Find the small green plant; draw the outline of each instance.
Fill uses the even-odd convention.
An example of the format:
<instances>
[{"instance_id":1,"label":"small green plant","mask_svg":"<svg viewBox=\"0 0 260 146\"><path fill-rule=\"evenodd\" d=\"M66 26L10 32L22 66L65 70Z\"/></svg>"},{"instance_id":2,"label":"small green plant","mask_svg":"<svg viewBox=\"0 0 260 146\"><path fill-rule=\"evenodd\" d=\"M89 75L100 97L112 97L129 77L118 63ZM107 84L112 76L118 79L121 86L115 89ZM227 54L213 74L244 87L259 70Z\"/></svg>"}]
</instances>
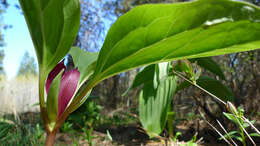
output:
<instances>
[{"instance_id":1,"label":"small green plant","mask_svg":"<svg viewBox=\"0 0 260 146\"><path fill-rule=\"evenodd\" d=\"M240 107L238 107L237 110L237 112L233 112L233 114L229 113L223 113L226 118L227 118L235 124L236 124L239 129L238 131L232 131L224 135L224 137L228 139L233 138L234 138L240 141L243 145L243 146L247 146L246 145L247 136L244 130L245 129L250 126L244 119L244 110ZM250 133L249 136L255 136L260 137L260 135L257 133ZM255 121L253 120L251 122L253 125ZM221 140L224 138L218 138Z\"/></svg>"},{"instance_id":2,"label":"small green plant","mask_svg":"<svg viewBox=\"0 0 260 146\"><path fill-rule=\"evenodd\" d=\"M177 142L178 138L181 134L181 132L177 132L172 139L174 142Z\"/></svg>"},{"instance_id":3,"label":"small green plant","mask_svg":"<svg viewBox=\"0 0 260 146\"><path fill-rule=\"evenodd\" d=\"M167 107L170 109L168 109L169 111L167 112L167 125L168 129L169 137L172 139L176 138L177 140L176 134L175 136L173 135L174 131L174 129L173 124L172 124L175 117L175 113L172 111L170 111L171 109L171 106Z\"/></svg>"},{"instance_id":4,"label":"small green plant","mask_svg":"<svg viewBox=\"0 0 260 146\"><path fill-rule=\"evenodd\" d=\"M96 99L97 97L92 96L87 99L87 100L82 106L72 113L70 117L68 118L67 122L68 122L73 125L75 129L82 128L88 128L97 126L100 122L101 117L100 112L102 108L101 107L101 106L96 103L93 99Z\"/></svg>"},{"instance_id":5,"label":"small green plant","mask_svg":"<svg viewBox=\"0 0 260 146\"><path fill-rule=\"evenodd\" d=\"M184 144L180 144L180 146L197 146L196 139L197 141L197 132L192 138L191 140Z\"/></svg>"},{"instance_id":6,"label":"small green plant","mask_svg":"<svg viewBox=\"0 0 260 146\"><path fill-rule=\"evenodd\" d=\"M178 138L181 134L181 132L179 132L179 131L174 134L174 130L176 129L177 122L178 123L183 119L177 119L175 115L175 112L171 111L171 110L171 106L170 105L168 110L171 112L169 112L167 113L168 117L167 118L167 126L168 130L167 128L169 135L169 137L172 141L177 142ZM174 126L173 123L173 122L175 122Z\"/></svg>"},{"instance_id":7,"label":"small green plant","mask_svg":"<svg viewBox=\"0 0 260 146\"><path fill-rule=\"evenodd\" d=\"M41 139L43 136L44 131L40 124L33 125L31 124L22 123L11 119L1 118L0 121L0 144L3 145L28 145L26 146L42 145L43 143L43 141Z\"/></svg>"},{"instance_id":8,"label":"small green plant","mask_svg":"<svg viewBox=\"0 0 260 146\"><path fill-rule=\"evenodd\" d=\"M189 112L187 115L187 120L190 121L200 117L200 115L198 114L193 113L195 112Z\"/></svg>"},{"instance_id":9,"label":"small green plant","mask_svg":"<svg viewBox=\"0 0 260 146\"><path fill-rule=\"evenodd\" d=\"M137 118L126 112L121 112L123 113L117 113L113 114L113 116L112 117L102 116L101 120L101 124L104 125L108 126L112 125L119 126L123 126L135 123L138 123L139 122L138 118Z\"/></svg>"},{"instance_id":10,"label":"small green plant","mask_svg":"<svg viewBox=\"0 0 260 146\"><path fill-rule=\"evenodd\" d=\"M66 123L65 121L62 127L61 126L61 131L64 132L68 132L73 130L72 126L74 125L70 122L66 121Z\"/></svg>"},{"instance_id":11,"label":"small green plant","mask_svg":"<svg viewBox=\"0 0 260 146\"><path fill-rule=\"evenodd\" d=\"M92 140L94 138L93 133L92 135L94 129L100 122L101 117L99 113L100 113L101 107L92 99L96 99L99 97L91 96L83 105L71 114L71 115L61 128L62 132L65 132L74 131L78 129L83 130L79 132L83 132L83 140L88 140L88 143L90 146L93 145Z\"/></svg>"},{"instance_id":12,"label":"small green plant","mask_svg":"<svg viewBox=\"0 0 260 146\"><path fill-rule=\"evenodd\" d=\"M93 143L92 140L94 137L92 134L93 130L93 127L89 127L88 129L84 128L83 130L84 134L83 136L83 140L88 140L88 142L89 146L92 146Z\"/></svg>"},{"instance_id":13,"label":"small green plant","mask_svg":"<svg viewBox=\"0 0 260 146\"><path fill-rule=\"evenodd\" d=\"M109 130L106 131L108 139L111 141L113 141L113 139L109 131Z\"/></svg>"},{"instance_id":14,"label":"small green plant","mask_svg":"<svg viewBox=\"0 0 260 146\"><path fill-rule=\"evenodd\" d=\"M197 144L193 142L190 141L185 144L180 144L180 146L197 146Z\"/></svg>"},{"instance_id":15,"label":"small green plant","mask_svg":"<svg viewBox=\"0 0 260 146\"><path fill-rule=\"evenodd\" d=\"M76 134L75 133L72 137L73 146L79 146L79 142L78 137L80 137Z\"/></svg>"}]
</instances>

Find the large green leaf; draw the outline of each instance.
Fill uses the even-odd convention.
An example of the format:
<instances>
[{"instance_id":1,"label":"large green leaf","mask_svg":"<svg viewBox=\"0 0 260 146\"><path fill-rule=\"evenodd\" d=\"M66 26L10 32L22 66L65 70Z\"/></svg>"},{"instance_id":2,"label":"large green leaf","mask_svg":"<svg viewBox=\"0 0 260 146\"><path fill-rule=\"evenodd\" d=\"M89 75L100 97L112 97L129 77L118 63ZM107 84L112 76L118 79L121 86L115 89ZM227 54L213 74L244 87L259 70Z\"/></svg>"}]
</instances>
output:
<instances>
[{"instance_id":1,"label":"large green leaf","mask_svg":"<svg viewBox=\"0 0 260 146\"><path fill-rule=\"evenodd\" d=\"M169 67L169 63L161 63L163 64L155 65L150 65L155 69L149 73L155 76L151 76L150 80L148 82L148 80L143 83L144 85L142 90L141 91L139 99L139 114L141 122L144 128L151 137L155 136L160 134L164 128L167 120L167 113L168 107L175 91L177 82L177 77L175 76L167 76ZM154 86L154 82L158 82L157 86Z\"/></svg>"},{"instance_id":2,"label":"large green leaf","mask_svg":"<svg viewBox=\"0 0 260 146\"><path fill-rule=\"evenodd\" d=\"M224 80L225 78L224 74L220 67L214 60L209 57L205 57L203 58L198 58L192 59L189 61L193 62L197 61L197 64L200 66L213 73L220 77L220 78Z\"/></svg>"},{"instance_id":3,"label":"large green leaf","mask_svg":"<svg viewBox=\"0 0 260 146\"><path fill-rule=\"evenodd\" d=\"M78 32L80 23L80 5L79 0L19 0L22 9L28 26L37 56L39 68L39 93L40 103L41 109L46 108L44 97L44 85L48 74L51 70L68 52L74 42ZM45 110L40 110L44 113Z\"/></svg>"},{"instance_id":4,"label":"large green leaf","mask_svg":"<svg viewBox=\"0 0 260 146\"><path fill-rule=\"evenodd\" d=\"M209 77L203 76L202 76L197 80L197 84L211 93L215 95L221 99L225 101L233 101L234 99L234 95L231 89L224 85L219 81Z\"/></svg>"},{"instance_id":5,"label":"large green leaf","mask_svg":"<svg viewBox=\"0 0 260 146\"><path fill-rule=\"evenodd\" d=\"M196 82L196 84L200 86L204 89L213 94L222 100L227 101L233 101L234 99L234 94L231 89L224 85L219 81L215 79L205 76L200 76L200 77ZM189 82L185 81L178 85L177 91L179 91L187 87L191 86L191 84Z\"/></svg>"},{"instance_id":6,"label":"large green leaf","mask_svg":"<svg viewBox=\"0 0 260 146\"><path fill-rule=\"evenodd\" d=\"M139 6L122 16L114 23L108 33L99 55L93 81L92 85L104 79L121 72L144 65L173 60L192 58L196 58L219 55L256 49L260 47L260 8L247 3L228 0L197 0L197 1L173 4L151 4Z\"/></svg>"},{"instance_id":7,"label":"large green leaf","mask_svg":"<svg viewBox=\"0 0 260 146\"><path fill-rule=\"evenodd\" d=\"M19 0L24 13L26 20L34 45L38 59L39 66L41 71L49 72L68 52L75 39L78 32L80 20L80 5L79 0Z\"/></svg>"}]
</instances>

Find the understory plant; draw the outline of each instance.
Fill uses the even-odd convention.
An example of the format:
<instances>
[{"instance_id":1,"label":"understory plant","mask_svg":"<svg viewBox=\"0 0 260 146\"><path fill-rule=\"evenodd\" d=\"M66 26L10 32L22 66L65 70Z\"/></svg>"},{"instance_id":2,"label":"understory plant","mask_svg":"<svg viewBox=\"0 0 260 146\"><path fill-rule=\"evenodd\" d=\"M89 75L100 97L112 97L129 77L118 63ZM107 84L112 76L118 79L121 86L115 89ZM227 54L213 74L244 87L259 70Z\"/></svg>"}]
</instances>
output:
<instances>
[{"instance_id":1,"label":"understory plant","mask_svg":"<svg viewBox=\"0 0 260 146\"><path fill-rule=\"evenodd\" d=\"M44 130L40 123L28 123L25 121L18 119L15 118L15 117L8 115L2 116L1 114L0 119L0 141L1 145L26 145L30 146L37 145L43 145L43 141L42 141L44 133ZM32 118L30 117L25 117L28 118ZM27 115L22 115L25 116Z\"/></svg>"},{"instance_id":2,"label":"understory plant","mask_svg":"<svg viewBox=\"0 0 260 146\"><path fill-rule=\"evenodd\" d=\"M260 48L260 9L253 5L247 3L228 0L200 0L189 2L170 4L150 4L138 6L120 17L111 27L107 35L103 45L99 53L86 52L76 47L72 47L78 32L80 21L80 0L20 0L20 2L31 36L37 56L39 69L39 99L42 118L47 135L45 145L49 146L54 144L55 136L58 130L62 125L67 117L75 110L82 105L89 96L93 88L99 83L105 79L122 72L143 66L146 66L145 70L151 70L154 80L150 82L150 78L136 77L139 82L144 83L144 89L141 93L140 104L144 105L148 103L151 105L157 101L158 92L164 93L162 107L154 111L160 115L160 119L164 122L167 115L165 110L170 100L170 96L174 94L178 77L175 75L165 77L171 69L170 61L199 58L252 50ZM68 54L72 55L73 64L68 65L67 61L69 57L64 57ZM149 123L157 122L159 120L150 121L145 118L140 119ZM150 108L148 105L143 107L143 114ZM164 123L155 131L160 132ZM165 90L169 91L166 96ZM156 100L150 100L151 97Z\"/></svg>"},{"instance_id":3,"label":"understory plant","mask_svg":"<svg viewBox=\"0 0 260 146\"><path fill-rule=\"evenodd\" d=\"M226 139L230 139L234 138L241 142L244 145L242 146L246 146L247 134L252 137L260 137L260 134L256 133L248 133L246 134L247 131L244 130L249 127L250 127L249 123L254 124L255 121L254 120L247 122L245 121L244 116L244 110L240 107L238 107L236 111L237 112L227 113L223 113L225 117L232 121L239 129L238 131L231 131L224 135L224 136ZM222 139L224 138L219 138Z\"/></svg>"}]
</instances>

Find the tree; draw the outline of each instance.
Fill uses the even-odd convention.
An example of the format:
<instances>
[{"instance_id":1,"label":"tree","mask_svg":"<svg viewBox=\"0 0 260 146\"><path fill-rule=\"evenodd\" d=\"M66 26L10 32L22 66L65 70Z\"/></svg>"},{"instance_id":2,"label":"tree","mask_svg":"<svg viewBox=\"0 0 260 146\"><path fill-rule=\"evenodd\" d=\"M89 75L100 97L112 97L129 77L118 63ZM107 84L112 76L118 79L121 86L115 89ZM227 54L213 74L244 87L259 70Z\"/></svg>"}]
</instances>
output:
<instances>
[{"instance_id":1,"label":"tree","mask_svg":"<svg viewBox=\"0 0 260 146\"><path fill-rule=\"evenodd\" d=\"M37 75L37 66L35 60L32 56L30 56L28 52L25 52L24 56L23 57L18 71L17 76L26 75Z\"/></svg>"},{"instance_id":2,"label":"tree","mask_svg":"<svg viewBox=\"0 0 260 146\"><path fill-rule=\"evenodd\" d=\"M4 15L2 15L5 11L8 6L7 0L1 0L0 3L0 47L3 47L4 45L4 41L2 33L2 29L7 29L8 27L8 25L4 25L2 21L2 16ZM3 65L3 61L5 54L4 55L4 50L0 49L0 75L1 75L5 74Z\"/></svg>"},{"instance_id":3,"label":"tree","mask_svg":"<svg viewBox=\"0 0 260 146\"><path fill-rule=\"evenodd\" d=\"M3 62L4 56L4 51L2 50L0 50L0 75L6 74L4 72Z\"/></svg>"}]
</instances>

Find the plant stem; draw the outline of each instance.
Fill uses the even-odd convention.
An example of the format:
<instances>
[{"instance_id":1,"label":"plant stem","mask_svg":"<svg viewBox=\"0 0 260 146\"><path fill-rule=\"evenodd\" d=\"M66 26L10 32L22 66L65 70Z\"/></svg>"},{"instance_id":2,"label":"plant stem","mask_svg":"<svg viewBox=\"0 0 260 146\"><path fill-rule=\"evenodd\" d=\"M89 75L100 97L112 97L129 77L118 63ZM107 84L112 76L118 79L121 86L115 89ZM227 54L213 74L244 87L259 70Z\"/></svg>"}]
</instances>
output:
<instances>
[{"instance_id":1,"label":"plant stem","mask_svg":"<svg viewBox=\"0 0 260 146\"><path fill-rule=\"evenodd\" d=\"M58 131L54 130L53 132L47 132L47 138L46 136L45 146L53 146L55 141L56 133Z\"/></svg>"},{"instance_id":2,"label":"plant stem","mask_svg":"<svg viewBox=\"0 0 260 146\"><path fill-rule=\"evenodd\" d=\"M46 110L46 106L44 100L44 94L45 78L46 76L44 71L43 71L40 66L39 69L40 67L39 74L40 72L39 77L39 97L40 109L44 125L46 133L47 132L49 131L49 129L47 125L47 119L48 121Z\"/></svg>"},{"instance_id":3,"label":"plant stem","mask_svg":"<svg viewBox=\"0 0 260 146\"><path fill-rule=\"evenodd\" d=\"M185 77L184 78L184 74L183 76L182 74L177 72L173 70L173 73L180 77L186 81L190 83L203 91L208 94L219 102L225 105L226 105L226 102L223 101L219 98L213 94L203 88L195 83L191 81Z\"/></svg>"},{"instance_id":4,"label":"plant stem","mask_svg":"<svg viewBox=\"0 0 260 146\"><path fill-rule=\"evenodd\" d=\"M169 136L172 140L174 137L174 133L173 135L174 132L172 123L174 119L174 114L171 108L172 106L171 102L172 103L171 101L170 104L168 108L168 119L167 117L168 128Z\"/></svg>"},{"instance_id":5,"label":"plant stem","mask_svg":"<svg viewBox=\"0 0 260 146\"><path fill-rule=\"evenodd\" d=\"M240 128L241 132L241 134L243 146L246 146L246 140L244 134L243 129Z\"/></svg>"}]
</instances>

